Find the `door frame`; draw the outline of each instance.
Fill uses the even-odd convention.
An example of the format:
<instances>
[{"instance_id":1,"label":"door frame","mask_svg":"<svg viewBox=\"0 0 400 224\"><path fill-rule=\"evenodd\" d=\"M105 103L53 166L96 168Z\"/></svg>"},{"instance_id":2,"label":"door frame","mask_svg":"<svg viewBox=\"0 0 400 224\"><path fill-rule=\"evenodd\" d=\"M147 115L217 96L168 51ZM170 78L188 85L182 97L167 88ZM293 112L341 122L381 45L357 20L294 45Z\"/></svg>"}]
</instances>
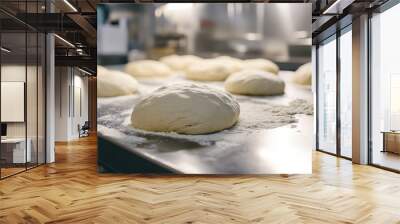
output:
<instances>
[{"instance_id":1,"label":"door frame","mask_svg":"<svg viewBox=\"0 0 400 224\"><path fill-rule=\"evenodd\" d=\"M341 150L341 128L340 105L341 101L340 92L341 71L340 62L340 38L344 33L351 32L352 20L351 14L341 19L336 24L332 25L335 28L335 32L330 31L330 35L327 35L316 44L316 65L315 69L316 73L316 116L316 122L315 126L316 130L316 150L325 153L342 158L349 160L352 160L352 158L342 155ZM336 104L336 153L329 152L319 147L319 110L319 82L320 82L319 77L319 49L321 44L330 42L331 41L336 41ZM326 29L329 30L330 28Z\"/></svg>"}]
</instances>

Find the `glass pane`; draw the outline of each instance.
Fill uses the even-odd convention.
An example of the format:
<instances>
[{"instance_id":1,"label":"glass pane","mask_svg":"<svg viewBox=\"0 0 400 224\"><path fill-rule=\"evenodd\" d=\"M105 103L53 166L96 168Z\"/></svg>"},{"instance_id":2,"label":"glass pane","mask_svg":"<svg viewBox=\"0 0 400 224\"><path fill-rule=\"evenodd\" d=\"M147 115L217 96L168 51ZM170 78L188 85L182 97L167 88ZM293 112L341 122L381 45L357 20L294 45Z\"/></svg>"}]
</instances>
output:
<instances>
[{"instance_id":1,"label":"glass pane","mask_svg":"<svg viewBox=\"0 0 400 224\"><path fill-rule=\"evenodd\" d=\"M37 161L38 153L37 155L38 145L37 141L38 123L38 118L37 120L38 112L38 106L37 108L38 100L38 86L37 88L38 81L37 72L38 74L38 69L37 65L38 61L37 51L38 39L36 32L28 32L27 35L27 51L28 55L27 70L27 78L26 82L27 90L26 100L27 106L27 141L29 145L28 151L30 147L30 152L27 166L28 168L33 167L37 165Z\"/></svg>"},{"instance_id":2,"label":"glass pane","mask_svg":"<svg viewBox=\"0 0 400 224\"><path fill-rule=\"evenodd\" d=\"M325 151L332 153L336 153L336 41L334 38L333 40L325 44L319 46L318 51L318 120L318 149Z\"/></svg>"},{"instance_id":3,"label":"glass pane","mask_svg":"<svg viewBox=\"0 0 400 224\"><path fill-rule=\"evenodd\" d=\"M2 32L1 37L1 45L5 50L1 50L2 57L1 66L1 121L3 126L3 130L1 144L2 177L8 176L25 170L26 160L30 161L30 150L26 151L26 145L29 149L30 141L27 145L26 136L25 103L26 79L26 32Z\"/></svg>"},{"instance_id":4,"label":"glass pane","mask_svg":"<svg viewBox=\"0 0 400 224\"><path fill-rule=\"evenodd\" d=\"M372 110L371 116L372 123L371 127L372 137L372 163L393 169L400 170L400 107L399 103L400 87L400 64L398 60L398 53L400 50L400 44L398 41L400 38L400 32L392 27L398 27L398 21L400 21L400 5L397 5L380 14L374 15L371 20L372 32L372 78L371 82L372 88L372 98L371 102Z\"/></svg>"},{"instance_id":5,"label":"glass pane","mask_svg":"<svg viewBox=\"0 0 400 224\"><path fill-rule=\"evenodd\" d=\"M26 101L27 105L27 141L29 145L27 149L31 151L27 166L29 168L37 166L38 162L38 58L38 33L34 30L28 29L27 32L27 78L26 82L27 88L27 97ZM37 1L33 1L31 2L27 2L26 13L36 14L39 10L39 6ZM39 17L33 16L30 20L37 20ZM38 21L31 21L35 23Z\"/></svg>"},{"instance_id":6,"label":"glass pane","mask_svg":"<svg viewBox=\"0 0 400 224\"><path fill-rule=\"evenodd\" d=\"M352 34L351 30L341 35L340 40L340 98L340 109L341 131L341 145L340 149L343 156L351 158L352 156Z\"/></svg>"},{"instance_id":7,"label":"glass pane","mask_svg":"<svg viewBox=\"0 0 400 224\"><path fill-rule=\"evenodd\" d=\"M38 164L42 164L45 163L45 61L46 57L45 48L45 34L39 34L38 37L39 38L38 43L38 76L37 81L38 79L38 144L37 142L38 148Z\"/></svg>"},{"instance_id":8,"label":"glass pane","mask_svg":"<svg viewBox=\"0 0 400 224\"><path fill-rule=\"evenodd\" d=\"M0 157L1 177L7 176L34 166L45 161L45 141L44 137L45 129L45 77L44 73L45 55L45 36L30 29L23 23L0 12L1 56L1 73L2 101L0 109L2 116L2 143L0 146ZM45 12L45 0L39 1L1 1L0 6L5 9L22 16L24 12L31 13ZM34 15L31 19L38 19Z\"/></svg>"}]
</instances>

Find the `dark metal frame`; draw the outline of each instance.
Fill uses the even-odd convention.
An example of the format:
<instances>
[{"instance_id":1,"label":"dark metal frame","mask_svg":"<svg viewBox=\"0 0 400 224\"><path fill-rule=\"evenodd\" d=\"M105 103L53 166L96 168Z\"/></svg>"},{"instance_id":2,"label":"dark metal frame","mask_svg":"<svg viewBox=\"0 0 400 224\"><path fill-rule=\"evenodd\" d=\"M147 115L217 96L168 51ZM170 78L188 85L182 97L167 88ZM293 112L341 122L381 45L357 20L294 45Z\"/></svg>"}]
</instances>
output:
<instances>
[{"instance_id":1,"label":"dark metal frame","mask_svg":"<svg viewBox=\"0 0 400 224\"><path fill-rule=\"evenodd\" d=\"M340 106L341 102L340 89L341 74L340 55L340 47L341 43L340 38L341 33L339 29L338 28L336 31L336 83L336 153L340 158L341 154L341 121ZM338 25L336 26L339 28Z\"/></svg>"},{"instance_id":2,"label":"dark metal frame","mask_svg":"<svg viewBox=\"0 0 400 224\"><path fill-rule=\"evenodd\" d=\"M2 53L0 49L0 125L1 123L1 82L2 74L1 69ZM0 32L0 48L2 45L2 32ZM1 143L0 145L0 164L1 162L1 157L2 159L1 155L2 149ZM2 170L0 166L0 181L2 176ZM2 29L2 25L0 22L0 30ZM1 133L0 136L1 137ZM1 139L0 140L1 142Z\"/></svg>"},{"instance_id":3,"label":"dark metal frame","mask_svg":"<svg viewBox=\"0 0 400 224\"><path fill-rule=\"evenodd\" d=\"M335 24L336 32L330 35L319 41L316 47L316 107L316 150L324 153L342 158L349 160L352 160L352 158L342 155L341 150L341 128L340 105L341 101L340 92L341 77L340 52L340 38L344 33L349 32L348 27L352 25L352 23L350 23L341 28L339 23ZM325 42L329 42L332 41L336 41L336 153L329 152L319 147L319 93L318 95L319 89L319 53L318 49L319 49L321 43ZM336 37L333 40L328 40L334 36ZM343 19L348 19L347 17Z\"/></svg>"},{"instance_id":4,"label":"dark metal frame","mask_svg":"<svg viewBox=\"0 0 400 224\"><path fill-rule=\"evenodd\" d=\"M27 135L28 130L27 111L27 91L28 71L28 30L28 26L25 22L25 81L24 106L24 110L25 130L25 170L29 169L28 168L27 163L28 159L27 150L28 146ZM26 13L27 11L27 2L25 2L25 11ZM25 21L27 17L27 15L25 12Z\"/></svg>"},{"instance_id":5,"label":"dark metal frame","mask_svg":"<svg viewBox=\"0 0 400 224\"><path fill-rule=\"evenodd\" d=\"M368 143L368 148L367 163L372 165L372 155L373 151L372 146L372 112L371 114L372 108L372 94L371 96L372 90L372 84L371 80L372 68L371 62L372 50L372 45L371 38L372 40L371 24L372 14L370 11L368 14L368 54L367 52L368 67L367 72L368 70L367 80L368 86L367 107L368 108L367 117L368 122L367 126L368 130L367 131L368 135L367 139Z\"/></svg>"},{"instance_id":6,"label":"dark metal frame","mask_svg":"<svg viewBox=\"0 0 400 224\"><path fill-rule=\"evenodd\" d=\"M43 135L44 143L43 148L44 156L43 154L44 159L43 163L39 163L39 111L39 107L37 106L36 111L36 141L37 145L36 160L35 165L28 167L27 159L27 138L28 140L27 133L28 126L27 123L27 80L28 82L27 76L28 70L27 66L28 62L28 30L33 30L36 34L36 75L36 97L37 101L36 104L39 105L39 68L38 70L39 62L39 33L43 33L24 22L13 16L6 11L2 9L0 10L18 21L23 23L25 28L24 32L25 34L25 67L24 102L25 137L25 169L6 176L2 176L1 167L0 168L0 181L7 178L37 167L47 163L47 114L46 110L47 106L47 80L46 82L47 74L47 44L46 35L44 36L42 44L44 44L44 49L42 57L44 61L44 64L42 69L43 77L42 81L44 85L44 96L43 103L42 107L44 108L44 120L41 122L44 122L44 137ZM39 0L36 0L36 11L38 11ZM27 4L28 0L25 0L25 11L27 11ZM2 32L0 32L0 44L1 42L1 36ZM1 69L0 70L0 82L1 80ZM0 145L0 156L1 154L1 143ZM1 62L1 55L0 53L0 64ZM0 100L1 98L1 92L0 94ZM27 15L25 13L25 18ZM46 9L47 12L47 6Z\"/></svg>"},{"instance_id":7,"label":"dark metal frame","mask_svg":"<svg viewBox=\"0 0 400 224\"><path fill-rule=\"evenodd\" d=\"M319 150L319 88L318 90L319 84L319 77L318 73L319 69L319 57L318 53L319 49L319 44L315 45L315 58L316 62L315 63L315 82L316 80L315 87L315 122L315 128L316 132L315 147L318 152Z\"/></svg>"}]
</instances>

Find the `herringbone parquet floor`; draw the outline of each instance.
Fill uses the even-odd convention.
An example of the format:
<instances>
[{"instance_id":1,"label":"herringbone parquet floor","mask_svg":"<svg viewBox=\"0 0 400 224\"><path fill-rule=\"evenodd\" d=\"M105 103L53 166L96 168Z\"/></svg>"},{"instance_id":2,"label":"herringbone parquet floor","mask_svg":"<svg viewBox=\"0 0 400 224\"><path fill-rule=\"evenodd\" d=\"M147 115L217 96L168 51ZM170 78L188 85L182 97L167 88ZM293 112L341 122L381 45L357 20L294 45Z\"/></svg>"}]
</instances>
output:
<instances>
[{"instance_id":1,"label":"herringbone parquet floor","mask_svg":"<svg viewBox=\"0 0 400 224\"><path fill-rule=\"evenodd\" d=\"M400 223L400 175L375 168L366 166L353 165L348 161L317 152L313 154L313 175L273 176L244 176L232 177L211 176L169 177L97 174L96 169L96 144L94 136L80 141L57 145L57 163L43 166L19 175L0 181L0 223L119 223L211 223L215 224L230 223L369 223L373 224Z\"/></svg>"}]
</instances>

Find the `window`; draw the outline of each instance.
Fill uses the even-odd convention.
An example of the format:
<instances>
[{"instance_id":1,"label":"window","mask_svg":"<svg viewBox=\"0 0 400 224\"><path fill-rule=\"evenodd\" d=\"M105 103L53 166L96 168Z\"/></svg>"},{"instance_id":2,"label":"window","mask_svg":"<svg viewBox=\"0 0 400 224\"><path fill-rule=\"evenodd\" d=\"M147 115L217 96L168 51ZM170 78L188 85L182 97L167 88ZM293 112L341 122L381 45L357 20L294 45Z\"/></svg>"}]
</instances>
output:
<instances>
[{"instance_id":1,"label":"window","mask_svg":"<svg viewBox=\"0 0 400 224\"><path fill-rule=\"evenodd\" d=\"M370 159L373 164L396 170L400 170L400 107L399 103L400 91L400 64L398 60L398 55L400 51L400 31L396 28L400 19L400 4L398 4L381 13L375 14L371 19L371 95L370 99L371 109L370 114L371 126L370 135L372 143L371 148Z\"/></svg>"},{"instance_id":2,"label":"window","mask_svg":"<svg viewBox=\"0 0 400 224\"><path fill-rule=\"evenodd\" d=\"M318 94L318 149L324 151L331 153L336 153L336 74L336 35L327 40L327 42L319 46L318 51L318 88L317 86Z\"/></svg>"},{"instance_id":3,"label":"window","mask_svg":"<svg viewBox=\"0 0 400 224\"><path fill-rule=\"evenodd\" d=\"M349 26L343 30L339 40L340 42L340 94L340 155L345 157L352 158L352 37L351 26Z\"/></svg>"}]
</instances>

